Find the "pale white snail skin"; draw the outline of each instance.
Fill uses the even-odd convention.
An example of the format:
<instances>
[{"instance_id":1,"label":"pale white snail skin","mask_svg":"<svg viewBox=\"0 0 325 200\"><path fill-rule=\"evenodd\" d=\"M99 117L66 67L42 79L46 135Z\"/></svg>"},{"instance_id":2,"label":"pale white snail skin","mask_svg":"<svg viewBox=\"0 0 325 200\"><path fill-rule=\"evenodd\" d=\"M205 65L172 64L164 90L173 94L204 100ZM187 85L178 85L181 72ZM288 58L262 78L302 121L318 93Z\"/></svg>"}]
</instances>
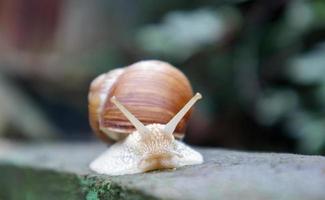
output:
<instances>
[{"instance_id":1,"label":"pale white snail skin","mask_svg":"<svg viewBox=\"0 0 325 200\"><path fill-rule=\"evenodd\" d=\"M109 175L120 175L140 173L158 169L171 169L181 167L187 165L203 164L203 158L201 154L182 142L175 139L173 133L176 127L179 122L201 96L198 92L166 125L160 124L152 124L145 126L137 119L113 96L111 100L137 129L123 140L116 143L91 163L90 168L97 173Z\"/></svg>"}]
</instances>

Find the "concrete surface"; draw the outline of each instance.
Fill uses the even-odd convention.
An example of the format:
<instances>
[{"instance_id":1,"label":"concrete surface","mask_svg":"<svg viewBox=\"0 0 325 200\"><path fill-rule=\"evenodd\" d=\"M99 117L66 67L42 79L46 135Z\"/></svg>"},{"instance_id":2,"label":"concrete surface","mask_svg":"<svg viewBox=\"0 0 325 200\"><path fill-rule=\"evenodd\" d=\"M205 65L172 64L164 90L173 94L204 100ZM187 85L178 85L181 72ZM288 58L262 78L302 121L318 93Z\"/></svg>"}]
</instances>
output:
<instances>
[{"instance_id":1,"label":"concrete surface","mask_svg":"<svg viewBox=\"0 0 325 200\"><path fill-rule=\"evenodd\" d=\"M16 144L6 144L0 143L0 191L0 199L30 199L34 200L41 199L86 199L90 200L105 199L200 199L251 200L258 199L269 200L273 199L288 200L325 200L325 157L317 156L307 156L288 154L264 153L253 153L214 149L198 149L203 155L206 161L201 165L184 167L176 170L158 171L142 174L110 177L96 174L89 170L88 164L107 147L103 144L95 143L76 143L26 144L22 145Z\"/></svg>"}]
</instances>

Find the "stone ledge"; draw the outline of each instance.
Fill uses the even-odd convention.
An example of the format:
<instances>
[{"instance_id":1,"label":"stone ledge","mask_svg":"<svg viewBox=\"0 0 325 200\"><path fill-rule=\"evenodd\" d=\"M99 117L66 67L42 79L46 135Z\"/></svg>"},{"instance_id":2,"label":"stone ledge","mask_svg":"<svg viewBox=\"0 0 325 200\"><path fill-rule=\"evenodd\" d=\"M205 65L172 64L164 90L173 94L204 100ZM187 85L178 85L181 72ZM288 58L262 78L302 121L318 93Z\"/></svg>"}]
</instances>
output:
<instances>
[{"instance_id":1,"label":"stone ledge","mask_svg":"<svg viewBox=\"0 0 325 200\"><path fill-rule=\"evenodd\" d=\"M325 157L317 156L307 156L288 154L262 153L251 153L214 149L199 149L205 159L205 163L201 165L184 167L176 170L160 171L142 174L112 177L95 174L88 169L88 163L106 148L103 144L93 143L50 143L52 144L4 145L0 149L0 199L84 199L94 200L99 199L222 199L228 200L237 199L278 199L287 200L292 199L296 200L309 199L321 200L325 199Z\"/></svg>"}]
</instances>

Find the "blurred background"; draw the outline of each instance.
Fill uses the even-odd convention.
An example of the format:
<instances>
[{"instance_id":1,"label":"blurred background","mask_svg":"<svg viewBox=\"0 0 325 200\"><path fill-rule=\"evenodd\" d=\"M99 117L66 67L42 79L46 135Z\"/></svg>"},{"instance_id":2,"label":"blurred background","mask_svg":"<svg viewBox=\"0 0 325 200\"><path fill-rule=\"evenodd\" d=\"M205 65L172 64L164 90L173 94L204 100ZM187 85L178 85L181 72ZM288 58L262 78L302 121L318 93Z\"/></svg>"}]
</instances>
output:
<instances>
[{"instance_id":1,"label":"blurred background","mask_svg":"<svg viewBox=\"0 0 325 200\"><path fill-rule=\"evenodd\" d=\"M274 0L270 1L236 0L174 0L170 1L130 0L113 1L101 0L0 0L0 138L28 141L69 140L67 141L95 140L88 124L87 97L89 84L96 76L111 69L125 66L144 59L160 59L171 63L183 71L189 78L195 91L201 92L205 99L199 102L189 124L185 141L194 145L256 151L290 152L306 154L325 154L325 0Z\"/></svg>"}]
</instances>

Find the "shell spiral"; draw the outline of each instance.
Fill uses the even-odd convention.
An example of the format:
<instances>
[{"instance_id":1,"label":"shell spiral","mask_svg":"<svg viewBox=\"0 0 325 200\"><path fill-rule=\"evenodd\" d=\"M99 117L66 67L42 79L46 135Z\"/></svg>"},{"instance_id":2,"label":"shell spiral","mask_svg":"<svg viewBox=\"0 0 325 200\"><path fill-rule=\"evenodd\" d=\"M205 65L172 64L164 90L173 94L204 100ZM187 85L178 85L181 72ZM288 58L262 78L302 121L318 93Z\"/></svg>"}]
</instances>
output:
<instances>
[{"instance_id":1,"label":"shell spiral","mask_svg":"<svg viewBox=\"0 0 325 200\"><path fill-rule=\"evenodd\" d=\"M161 124L165 124L170 121L175 114L190 100L193 95L192 88L186 76L180 71L166 62L152 60L138 62L126 67L113 70L99 76L90 84L90 91L88 96L90 125L95 133L103 140L107 142L111 142L120 140L124 138L135 130L133 126L109 99L115 95L123 105L138 119L145 125L157 123ZM186 124L192 112L188 112L178 125L173 135L179 139L183 137L185 132Z\"/></svg>"}]
</instances>

